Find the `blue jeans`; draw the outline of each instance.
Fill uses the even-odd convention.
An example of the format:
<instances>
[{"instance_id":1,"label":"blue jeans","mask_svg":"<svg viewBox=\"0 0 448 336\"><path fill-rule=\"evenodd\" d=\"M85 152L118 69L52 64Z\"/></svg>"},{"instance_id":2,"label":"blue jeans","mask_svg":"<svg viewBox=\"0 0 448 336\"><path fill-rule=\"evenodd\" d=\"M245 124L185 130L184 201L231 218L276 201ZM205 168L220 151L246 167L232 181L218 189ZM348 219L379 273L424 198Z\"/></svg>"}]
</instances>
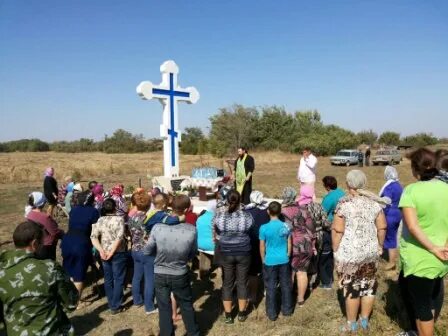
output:
<instances>
[{"instance_id":1,"label":"blue jeans","mask_svg":"<svg viewBox=\"0 0 448 336\"><path fill-rule=\"evenodd\" d=\"M283 315L287 316L293 314L292 295L292 280L291 271L289 263L272 266L263 265L263 273L266 291L266 313L269 319L274 320L278 317L277 301L277 286L280 282L281 296L281 310Z\"/></svg>"},{"instance_id":2,"label":"blue jeans","mask_svg":"<svg viewBox=\"0 0 448 336\"><path fill-rule=\"evenodd\" d=\"M132 291L133 301L134 305L140 305L144 303L145 309L147 313L155 309L154 302L154 261L155 257L148 255L144 255L142 251L132 251L132 256L134 263L134 272L132 282ZM143 296L142 297L141 283L144 278Z\"/></svg>"},{"instance_id":3,"label":"blue jeans","mask_svg":"<svg viewBox=\"0 0 448 336\"><path fill-rule=\"evenodd\" d=\"M192 289L190 283L190 278L189 273L182 275L177 275L155 274L155 290L159 311L159 318L160 336L170 336L174 335L174 327L172 317L171 292L173 293L181 312L182 317L188 336L197 336L200 334L198 325L195 318L195 313L193 305Z\"/></svg>"},{"instance_id":4,"label":"blue jeans","mask_svg":"<svg viewBox=\"0 0 448 336\"><path fill-rule=\"evenodd\" d=\"M122 303L124 282L126 272L127 252L118 252L113 255L113 257L107 261L103 260L102 261L104 273L104 287L108 302L109 308L112 310L119 310Z\"/></svg>"}]
</instances>

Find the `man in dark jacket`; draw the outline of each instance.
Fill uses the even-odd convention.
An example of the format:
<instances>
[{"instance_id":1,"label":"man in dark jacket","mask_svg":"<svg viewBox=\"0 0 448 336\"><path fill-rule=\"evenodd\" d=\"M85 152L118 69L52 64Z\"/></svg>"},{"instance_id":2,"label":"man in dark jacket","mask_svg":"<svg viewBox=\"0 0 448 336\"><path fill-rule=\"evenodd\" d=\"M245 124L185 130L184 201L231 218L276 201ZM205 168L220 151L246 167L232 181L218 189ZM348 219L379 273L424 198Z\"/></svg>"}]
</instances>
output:
<instances>
[{"instance_id":1,"label":"man in dark jacket","mask_svg":"<svg viewBox=\"0 0 448 336\"><path fill-rule=\"evenodd\" d=\"M242 203L246 205L250 203L250 195L252 191L252 177L255 167L255 162L253 157L249 155L247 149L241 146L238 150L238 157L235 161L234 168L235 188L241 195Z\"/></svg>"}]
</instances>

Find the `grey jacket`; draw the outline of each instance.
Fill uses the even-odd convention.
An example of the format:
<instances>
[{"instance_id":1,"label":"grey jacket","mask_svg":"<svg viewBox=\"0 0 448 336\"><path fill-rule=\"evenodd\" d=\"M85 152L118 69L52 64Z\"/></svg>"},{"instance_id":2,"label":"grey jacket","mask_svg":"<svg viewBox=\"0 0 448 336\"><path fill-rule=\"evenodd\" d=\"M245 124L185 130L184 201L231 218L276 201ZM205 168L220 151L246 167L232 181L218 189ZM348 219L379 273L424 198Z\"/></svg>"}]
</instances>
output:
<instances>
[{"instance_id":1,"label":"grey jacket","mask_svg":"<svg viewBox=\"0 0 448 336\"><path fill-rule=\"evenodd\" d=\"M144 249L144 254L155 254L155 268L154 270L156 274L181 275L186 274L189 270L187 263L197 254L197 235L195 226L183 223L173 224L164 224L160 223L155 225L152 230L147 244Z\"/></svg>"}]
</instances>

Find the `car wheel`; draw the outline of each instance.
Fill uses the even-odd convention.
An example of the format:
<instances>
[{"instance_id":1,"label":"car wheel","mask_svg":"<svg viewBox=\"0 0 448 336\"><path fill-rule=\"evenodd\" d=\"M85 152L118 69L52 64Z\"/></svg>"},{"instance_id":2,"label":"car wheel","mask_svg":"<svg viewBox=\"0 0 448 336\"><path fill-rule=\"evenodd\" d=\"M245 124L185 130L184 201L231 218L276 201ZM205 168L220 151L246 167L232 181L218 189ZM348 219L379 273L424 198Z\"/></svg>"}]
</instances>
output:
<instances>
[{"instance_id":1,"label":"car wheel","mask_svg":"<svg viewBox=\"0 0 448 336\"><path fill-rule=\"evenodd\" d=\"M374 165L372 166L377 166L379 164L375 162L371 163Z\"/></svg>"}]
</instances>

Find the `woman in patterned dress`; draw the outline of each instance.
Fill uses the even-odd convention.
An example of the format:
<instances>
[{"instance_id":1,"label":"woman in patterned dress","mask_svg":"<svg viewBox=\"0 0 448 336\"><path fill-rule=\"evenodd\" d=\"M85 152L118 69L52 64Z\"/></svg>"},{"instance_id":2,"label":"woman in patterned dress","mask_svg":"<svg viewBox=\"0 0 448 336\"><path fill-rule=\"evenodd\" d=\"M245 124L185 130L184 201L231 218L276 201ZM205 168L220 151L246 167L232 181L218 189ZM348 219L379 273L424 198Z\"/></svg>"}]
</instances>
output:
<instances>
[{"instance_id":1,"label":"woman in patterned dress","mask_svg":"<svg viewBox=\"0 0 448 336\"><path fill-rule=\"evenodd\" d=\"M297 211L292 218L292 253L291 266L297 277L298 294L297 303L300 308L304 305L304 298L309 285L308 274L312 274L317 272L317 255L322 246L322 234L324 228L329 228L330 224L327 219L326 213L320 204L313 202L314 190L314 186L305 184L301 186L299 197L297 201L298 205Z\"/></svg>"},{"instance_id":2,"label":"woman in patterned dress","mask_svg":"<svg viewBox=\"0 0 448 336\"><path fill-rule=\"evenodd\" d=\"M348 189L348 195L340 199L339 203L336 209L332 229L332 240L337 272L339 276L339 285L342 290L345 300L347 323L341 327L341 331L356 332L358 328L357 318L360 309L359 325L362 329L367 330L369 317L372 311L376 292L378 285L376 276L378 260L382 252L387 225L382 208L391 202L389 198L381 198L371 192L364 190L367 180L365 174L358 170L352 170L347 175L346 181Z\"/></svg>"}]
</instances>

